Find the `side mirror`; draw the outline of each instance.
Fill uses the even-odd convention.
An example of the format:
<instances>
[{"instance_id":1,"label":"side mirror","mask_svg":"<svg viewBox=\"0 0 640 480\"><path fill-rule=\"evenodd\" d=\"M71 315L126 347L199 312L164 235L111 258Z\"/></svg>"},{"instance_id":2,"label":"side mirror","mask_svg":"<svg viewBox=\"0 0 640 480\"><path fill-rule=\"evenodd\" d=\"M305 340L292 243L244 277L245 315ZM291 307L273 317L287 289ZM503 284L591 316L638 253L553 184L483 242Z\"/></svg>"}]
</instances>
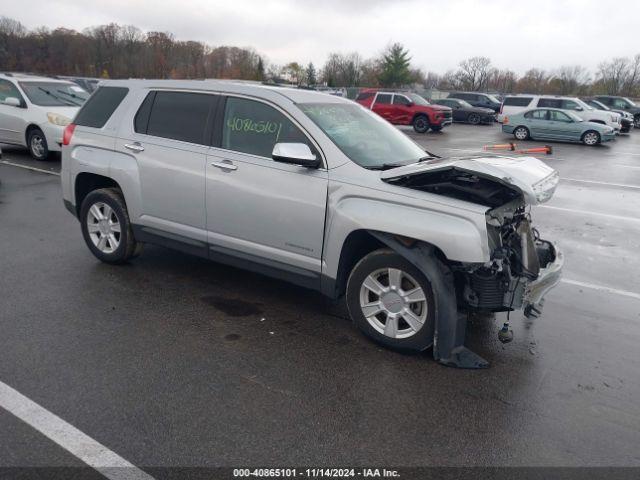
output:
<instances>
[{"instance_id":1,"label":"side mirror","mask_svg":"<svg viewBox=\"0 0 640 480\"><path fill-rule=\"evenodd\" d=\"M6 105L16 107L21 107L22 105L21 101L18 98L14 97L6 97L3 103Z\"/></svg>"},{"instance_id":2,"label":"side mirror","mask_svg":"<svg viewBox=\"0 0 640 480\"><path fill-rule=\"evenodd\" d=\"M309 168L318 168L320 164L320 160L311 151L307 144L301 143L278 143L274 145L272 153L272 159L277 162L298 165Z\"/></svg>"}]
</instances>

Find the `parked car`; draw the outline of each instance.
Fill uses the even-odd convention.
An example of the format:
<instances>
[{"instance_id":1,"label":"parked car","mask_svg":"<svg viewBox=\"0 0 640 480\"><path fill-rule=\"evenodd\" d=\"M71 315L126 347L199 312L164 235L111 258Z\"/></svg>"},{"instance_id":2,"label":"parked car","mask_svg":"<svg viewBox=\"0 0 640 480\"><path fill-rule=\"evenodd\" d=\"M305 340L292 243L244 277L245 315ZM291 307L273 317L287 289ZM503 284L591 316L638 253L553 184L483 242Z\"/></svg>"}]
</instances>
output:
<instances>
[{"instance_id":1,"label":"parked car","mask_svg":"<svg viewBox=\"0 0 640 480\"><path fill-rule=\"evenodd\" d=\"M464 100L475 107L491 108L496 114L499 110L501 105L501 101L491 94L478 92L450 92L447 98L454 98Z\"/></svg>"},{"instance_id":2,"label":"parked car","mask_svg":"<svg viewBox=\"0 0 640 480\"><path fill-rule=\"evenodd\" d=\"M363 332L384 345L404 350L423 350L435 343L433 355L443 363L460 366L484 366L480 359L462 346L464 324L459 324L458 309L489 312L524 308L528 316L539 315L543 295L558 282L564 258L555 245L543 240L531 224L527 207L549 200L558 182L557 172L535 158L433 158L398 129L353 101L306 90L264 87L220 81L123 80L105 82L92 96L65 131L61 175L63 197L66 208L79 219L81 231L89 250L101 261L114 264L125 263L140 253L143 243L155 243L291 281L338 299L345 295L350 316Z\"/></svg>"},{"instance_id":3,"label":"parked car","mask_svg":"<svg viewBox=\"0 0 640 480\"><path fill-rule=\"evenodd\" d=\"M452 109L452 118L454 122L464 122L476 125L482 123L493 123L496 119L496 115L495 111L489 108L478 107L474 107L464 100L449 98L434 100L433 103L446 106Z\"/></svg>"},{"instance_id":4,"label":"parked car","mask_svg":"<svg viewBox=\"0 0 640 480\"><path fill-rule=\"evenodd\" d=\"M517 113L534 108L547 108L568 110L573 112L585 121L603 124L611 127L617 132L621 131L620 115L613 112L605 112L595 109L576 97L570 97L541 95L517 95L515 96L507 96L504 100L498 116L498 121L502 121L503 116L511 116Z\"/></svg>"},{"instance_id":5,"label":"parked car","mask_svg":"<svg viewBox=\"0 0 640 480\"><path fill-rule=\"evenodd\" d=\"M356 98L356 102L376 113L391 123L397 125L412 125L416 133L425 133L430 129L437 132L452 123L452 112L450 108L439 105L433 105L419 95L412 93L384 92L371 89L367 89L360 92Z\"/></svg>"},{"instance_id":6,"label":"parked car","mask_svg":"<svg viewBox=\"0 0 640 480\"><path fill-rule=\"evenodd\" d=\"M613 109L623 110L630 113L634 116L634 124L635 128L640 128L640 107L628 98L619 96L600 95L593 98Z\"/></svg>"},{"instance_id":7,"label":"parked car","mask_svg":"<svg viewBox=\"0 0 640 480\"><path fill-rule=\"evenodd\" d=\"M513 134L516 139L521 140L531 139L540 140L552 140L574 142L581 142L589 146L593 146L615 139L615 131L610 127L602 124L585 121L572 111L557 109L536 108L531 110L504 117L502 128L504 133Z\"/></svg>"},{"instance_id":8,"label":"parked car","mask_svg":"<svg viewBox=\"0 0 640 480\"><path fill-rule=\"evenodd\" d=\"M38 160L45 160L51 151L60 151L64 127L69 123L90 94L74 83L50 78L19 74L0 74L0 143L12 144L27 147L32 157Z\"/></svg>"},{"instance_id":9,"label":"parked car","mask_svg":"<svg viewBox=\"0 0 640 480\"><path fill-rule=\"evenodd\" d=\"M89 77L60 76L57 76L56 78L70 81L77 84L86 91L90 93L96 90L101 79Z\"/></svg>"},{"instance_id":10,"label":"parked car","mask_svg":"<svg viewBox=\"0 0 640 480\"><path fill-rule=\"evenodd\" d=\"M583 101L593 108L597 110L608 111L612 111L621 115L620 124L621 122L621 128L620 133L629 133L634 127L634 118L632 114L626 111L622 110L618 110L612 109L608 107L602 103L594 99L583 99Z\"/></svg>"}]
</instances>

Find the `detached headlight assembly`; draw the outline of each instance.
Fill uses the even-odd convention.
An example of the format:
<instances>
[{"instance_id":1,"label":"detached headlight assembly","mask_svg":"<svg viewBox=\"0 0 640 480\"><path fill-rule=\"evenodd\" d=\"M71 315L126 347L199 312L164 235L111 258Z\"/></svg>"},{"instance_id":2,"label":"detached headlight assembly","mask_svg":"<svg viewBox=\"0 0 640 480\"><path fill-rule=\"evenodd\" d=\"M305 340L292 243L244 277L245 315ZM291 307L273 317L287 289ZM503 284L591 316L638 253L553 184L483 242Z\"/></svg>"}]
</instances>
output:
<instances>
[{"instance_id":1,"label":"detached headlight assembly","mask_svg":"<svg viewBox=\"0 0 640 480\"><path fill-rule=\"evenodd\" d=\"M543 179L535 183L532 187L534 192L536 196L537 203L543 203L547 201L552 197L559 182L559 173L555 171Z\"/></svg>"},{"instance_id":2,"label":"detached headlight assembly","mask_svg":"<svg viewBox=\"0 0 640 480\"><path fill-rule=\"evenodd\" d=\"M55 125L62 126L64 127L71 123L71 119L63 115L58 114L50 112L46 114L49 122Z\"/></svg>"}]
</instances>

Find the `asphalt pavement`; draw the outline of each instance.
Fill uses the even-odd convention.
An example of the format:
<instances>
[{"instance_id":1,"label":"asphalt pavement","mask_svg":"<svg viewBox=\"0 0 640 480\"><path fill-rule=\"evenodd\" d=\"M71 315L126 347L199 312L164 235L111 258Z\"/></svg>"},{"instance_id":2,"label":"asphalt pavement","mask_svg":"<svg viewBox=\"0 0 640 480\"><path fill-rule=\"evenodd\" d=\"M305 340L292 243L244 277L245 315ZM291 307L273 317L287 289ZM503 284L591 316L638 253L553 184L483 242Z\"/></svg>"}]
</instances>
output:
<instances>
[{"instance_id":1,"label":"asphalt pavement","mask_svg":"<svg viewBox=\"0 0 640 480\"><path fill-rule=\"evenodd\" d=\"M312 291L159 247L147 246L141 256L127 266L108 266L95 259L84 244L78 221L63 208L58 176L0 163L0 380L141 469L152 472L155 467L322 466L640 466L640 131L597 148L553 143L554 155L540 157L559 171L562 179L554 200L533 210L533 220L543 237L559 242L567 257L563 282L548 295L543 316L531 322L512 314L515 341L505 346L497 341L497 332L505 316L476 320L469 326L467 346L491 362L491 369L478 371L457 370L436 364L429 353L408 356L384 349L364 338L342 314L342 308ZM81 461L0 407L0 466L77 466ZM433 153L454 156L480 152L483 145L512 141L495 126L453 125L441 133L416 134L404 131ZM20 150L4 147L2 161L55 172L60 159L36 163Z\"/></svg>"}]
</instances>

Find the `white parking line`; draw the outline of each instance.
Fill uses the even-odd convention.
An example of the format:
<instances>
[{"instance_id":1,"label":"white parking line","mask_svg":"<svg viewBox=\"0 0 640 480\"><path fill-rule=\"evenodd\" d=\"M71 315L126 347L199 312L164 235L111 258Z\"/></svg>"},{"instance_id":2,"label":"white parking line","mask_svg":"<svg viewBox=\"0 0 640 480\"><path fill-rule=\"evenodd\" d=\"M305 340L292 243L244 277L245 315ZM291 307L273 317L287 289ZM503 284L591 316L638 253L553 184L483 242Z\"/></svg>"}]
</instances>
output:
<instances>
[{"instance_id":1,"label":"white parking line","mask_svg":"<svg viewBox=\"0 0 640 480\"><path fill-rule=\"evenodd\" d=\"M640 169L640 166L627 165L623 164L615 164L613 165L626 168L639 169Z\"/></svg>"},{"instance_id":2,"label":"white parking line","mask_svg":"<svg viewBox=\"0 0 640 480\"><path fill-rule=\"evenodd\" d=\"M567 181L572 182L592 184L606 186L620 187L625 188L636 189L640 189L640 186L636 185L623 184L617 183L604 182L591 180L576 179L572 178L561 177L561 181Z\"/></svg>"},{"instance_id":3,"label":"white parking line","mask_svg":"<svg viewBox=\"0 0 640 480\"><path fill-rule=\"evenodd\" d=\"M640 300L640 293L633 292L600 285L588 283L570 279L563 278L561 282L573 285L591 289L607 292Z\"/></svg>"},{"instance_id":4,"label":"white parking line","mask_svg":"<svg viewBox=\"0 0 640 480\"><path fill-rule=\"evenodd\" d=\"M537 208L558 210L590 216L599 216L616 220L636 222L640 222L640 218L623 216L603 213L583 210L560 207L545 205L541 205L536 207Z\"/></svg>"},{"instance_id":5,"label":"white parking line","mask_svg":"<svg viewBox=\"0 0 640 480\"><path fill-rule=\"evenodd\" d=\"M4 383L0 381L0 406L20 419L41 433L85 463L111 480L153 480L153 477L138 468L90 437Z\"/></svg>"},{"instance_id":6,"label":"white parking line","mask_svg":"<svg viewBox=\"0 0 640 480\"><path fill-rule=\"evenodd\" d=\"M3 164L16 167L25 169L42 173L60 176L60 173L28 166L15 163L4 160L0 160L0 163Z\"/></svg>"}]
</instances>

